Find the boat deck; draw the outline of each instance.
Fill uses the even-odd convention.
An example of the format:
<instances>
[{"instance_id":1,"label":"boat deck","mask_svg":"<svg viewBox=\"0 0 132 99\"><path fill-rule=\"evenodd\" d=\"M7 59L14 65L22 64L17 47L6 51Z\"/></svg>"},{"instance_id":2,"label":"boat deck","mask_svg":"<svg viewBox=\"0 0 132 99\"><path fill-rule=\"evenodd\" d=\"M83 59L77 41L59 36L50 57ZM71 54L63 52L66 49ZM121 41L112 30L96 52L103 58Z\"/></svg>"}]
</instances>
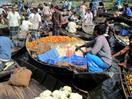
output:
<instances>
[{"instance_id":1,"label":"boat deck","mask_svg":"<svg viewBox=\"0 0 132 99\"><path fill-rule=\"evenodd\" d=\"M47 89L46 88L38 83L37 81L32 79L30 82L29 86L27 87L20 87L8 85L8 82L6 82L0 83L0 99L32 99L37 96L43 91Z\"/></svg>"}]
</instances>

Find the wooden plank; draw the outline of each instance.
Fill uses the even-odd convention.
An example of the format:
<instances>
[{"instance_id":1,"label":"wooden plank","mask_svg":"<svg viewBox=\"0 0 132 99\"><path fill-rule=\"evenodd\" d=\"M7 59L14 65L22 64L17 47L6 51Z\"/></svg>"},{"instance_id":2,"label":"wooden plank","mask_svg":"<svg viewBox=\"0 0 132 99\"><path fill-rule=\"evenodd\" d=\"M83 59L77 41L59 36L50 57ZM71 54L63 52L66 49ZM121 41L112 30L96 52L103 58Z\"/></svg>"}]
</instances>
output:
<instances>
[{"instance_id":1,"label":"wooden plank","mask_svg":"<svg viewBox=\"0 0 132 99\"><path fill-rule=\"evenodd\" d=\"M39 95L42 91L46 90L46 88L42 85L37 82L38 81L33 80L31 81L29 86L31 90L32 90L35 95L35 97Z\"/></svg>"},{"instance_id":2,"label":"wooden plank","mask_svg":"<svg viewBox=\"0 0 132 99\"><path fill-rule=\"evenodd\" d=\"M35 96L32 91L31 91L29 87L24 87L26 88L22 88L22 92L23 92L24 99L33 99Z\"/></svg>"},{"instance_id":3,"label":"wooden plank","mask_svg":"<svg viewBox=\"0 0 132 99\"><path fill-rule=\"evenodd\" d=\"M3 85L5 85L5 83L0 83L0 99L8 99L6 89L5 91L5 87L8 87Z\"/></svg>"},{"instance_id":4,"label":"wooden plank","mask_svg":"<svg viewBox=\"0 0 132 99\"><path fill-rule=\"evenodd\" d=\"M5 87L5 91L6 89L8 99L20 99L17 95L12 86L11 85L7 85L7 87Z\"/></svg>"},{"instance_id":5,"label":"wooden plank","mask_svg":"<svg viewBox=\"0 0 132 99\"><path fill-rule=\"evenodd\" d=\"M9 85L8 86L8 82L6 82L0 83L0 99L32 99L37 96L43 91L47 89L42 85L38 84L40 83L38 82L37 81L32 79L30 82L29 86L27 87L21 87Z\"/></svg>"},{"instance_id":6,"label":"wooden plank","mask_svg":"<svg viewBox=\"0 0 132 99\"><path fill-rule=\"evenodd\" d=\"M20 87L13 86L13 88L17 96L18 97L20 98L18 99L24 99L23 92L22 93L22 88Z\"/></svg>"},{"instance_id":7,"label":"wooden plank","mask_svg":"<svg viewBox=\"0 0 132 99\"><path fill-rule=\"evenodd\" d=\"M20 99L33 99L35 95L29 87L18 87L14 86L15 91Z\"/></svg>"},{"instance_id":8,"label":"wooden plank","mask_svg":"<svg viewBox=\"0 0 132 99\"><path fill-rule=\"evenodd\" d=\"M15 89L18 94L19 97L22 97L19 99L32 99L37 96L43 91L43 87L41 86L42 87L38 86L39 84L37 81L33 80L31 80L30 85L27 87L18 87L14 86Z\"/></svg>"}]
</instances>

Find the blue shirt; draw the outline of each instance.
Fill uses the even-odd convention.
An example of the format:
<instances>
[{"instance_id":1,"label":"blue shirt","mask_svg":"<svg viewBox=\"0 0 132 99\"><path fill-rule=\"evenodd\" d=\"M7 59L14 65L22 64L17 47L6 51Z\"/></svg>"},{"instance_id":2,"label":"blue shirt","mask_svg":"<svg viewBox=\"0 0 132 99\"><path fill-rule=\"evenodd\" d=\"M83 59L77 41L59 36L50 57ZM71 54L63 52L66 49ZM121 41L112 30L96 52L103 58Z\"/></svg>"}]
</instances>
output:
<instances>
[{"instance_id":1,"label":"blue shirt","mask_svg":"<svg viewBox=\"0 0 132 99\"><path fill-rule=\"evenodd\" d=\"M131 11L130 7L124 8L124 11L123 11L125 15L130 16L132 17L132 9Z\"/></svg>"},{"instance_id":2,"label":"blue shirt","mask_svg":"<svg viewBox=\"0 0 132 99\"><path fill-rule=\"evenodd\" d=\"M10 60L11 58L11 51L12 43L9 37L4 36L0 36L0 59L6 60Z\"/></svg>"},{"instance_id":3,"label":"blue shirt","mask_svg":"<svg viewBox=\"0 0 132 99\"><path fill-rule=\"evenodd\" d=\"M96 1L92 1L92 11L97 10L99 3L99 2L95 0Z\"/></svg>"},{"instance_id":4,"label":"blue shirt","mask_svg":"<svg viewBox=\"0 0 132 99\"><path fill-rule=\"evenodd\" d=\"M122 1L123 0L116 0L115 2L117 6L121 5Z\"/></svg>"}]
</instances>

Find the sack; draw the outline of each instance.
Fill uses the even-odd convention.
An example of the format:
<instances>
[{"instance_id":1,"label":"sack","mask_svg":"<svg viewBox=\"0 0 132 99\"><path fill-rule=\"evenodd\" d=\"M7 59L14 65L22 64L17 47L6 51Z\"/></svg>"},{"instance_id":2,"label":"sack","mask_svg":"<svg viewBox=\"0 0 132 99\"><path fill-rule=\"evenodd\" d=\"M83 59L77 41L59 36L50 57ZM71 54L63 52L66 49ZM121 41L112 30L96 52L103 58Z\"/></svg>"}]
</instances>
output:
<instances>
[{"instance_id":1,"label":"sack","mask_svg":"<svg viewBox=\"0 0 132 99\"><path fill-rule=\"evenodd\" d=\"M18 68L14 71L9 80L9 84L19 86L23 86L27 87L29 84L29 83L32 73L29 69L24 68L26 67L20 67L22 68Z\"/></svg>"}]
</instances>

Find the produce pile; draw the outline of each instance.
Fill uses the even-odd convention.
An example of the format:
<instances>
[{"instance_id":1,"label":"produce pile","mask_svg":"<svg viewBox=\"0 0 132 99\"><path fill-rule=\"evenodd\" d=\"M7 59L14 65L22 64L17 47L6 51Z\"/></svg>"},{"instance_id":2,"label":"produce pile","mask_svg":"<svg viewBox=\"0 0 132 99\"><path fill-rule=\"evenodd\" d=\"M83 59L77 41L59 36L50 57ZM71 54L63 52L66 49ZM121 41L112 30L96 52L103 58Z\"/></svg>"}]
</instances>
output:
<instances>
[{"instance_id":1,"label":"produce pile","mask_svg":"<svg viewBox=\"0 0 132 99\"><path fill-rule=\"evenodd\" d=\"M32 48L34 46L35 46L39 43L41 42L42 44L42 42L47 43L51 42L54 43L69 42L73 42L79 40L77 38L66 36L46 36L48 37L43 37L34 41L29 42L28 41L26 45L28 49L29 47L29 49Z\"/></svg>"},{"instance_id":2,"label":"produce pile","mask_svg":"<svg viewBox=\"0 0 132 99\"><path fill-rule=\"evenodd\" d=\"M132 95L132 74L128 74L126 75L125 76L125 81L127 81L129 94Z\"/></svg>"},{"instance_id":3,"label":"produce pile","mask_svg":"<svg viewBox=\"0 0 132 99\"><path fill-rule=\"evenodd\" d=\"M83 98L80 94L76 93L73 93L71 87L67 86L63 86L65 87L58 89L60 90L56 90L52 92L49 90L45 90L44 92L40 93L40 95L39 96L34 98L35 99L82 99Z\"/></svg>"}]
</instances>

